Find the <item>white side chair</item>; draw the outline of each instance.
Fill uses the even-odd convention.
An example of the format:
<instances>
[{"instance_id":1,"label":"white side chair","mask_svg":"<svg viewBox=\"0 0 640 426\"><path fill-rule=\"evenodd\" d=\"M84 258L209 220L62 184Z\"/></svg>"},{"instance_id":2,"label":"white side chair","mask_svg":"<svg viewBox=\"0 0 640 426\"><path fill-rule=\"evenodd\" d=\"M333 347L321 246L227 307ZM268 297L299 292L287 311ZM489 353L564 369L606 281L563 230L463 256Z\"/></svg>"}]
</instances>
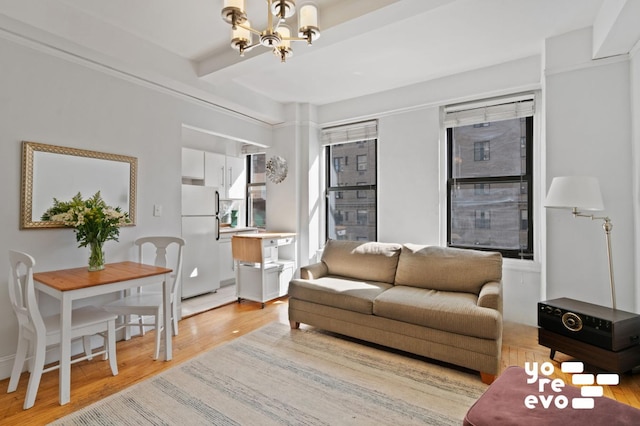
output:
<instances>
[{"instance_id":1,"label":"white side chair","mask_svg":"<svg viewBox=\"0 0 640 426\"><path fill-rule=\"evenodd\" d=\"M11 267L11 275L8 279L10 300L19 323L19 341L7 392L16 391L25 362L28 358L30 375L23 409L28 409L34 405L42 374L60 368L57 364L44 370L44 365L47 347L60 343L60 321L59 314L43 318L38 307L33 278L34 259L29 254L11 250L9 256ZM92 359L93 355L104 354L109 360L113 376L118 374L116 354L115 323L117 316L97 307L88 306L72 310L71 339L83 338L85 356L72 360L72 364L86 359ZM105 349L93 354L90 347L90 335L106 333Z\"/></svg>"},{"instance_id":2,"label":"white side chair","mask_svg":"<svg viewBox=\"0 0 640 426\"><path fill-rule=\"evenodd\" d=\"M162 293L143 290L139 287L113 302L104 305L105 310L124 317L124 322L119 328L125 328L125 341L130 339L130 327L137 327L141 335L144 335L144 326L154 326L156 333L156 347L154 359L158 359L160 350L161 332L163 328L163 297ZM139 247L139 261L143 262L143 246L148 243L155 246L156 254L154 263L156 266L167 267L167 248L173 244L177 244L177 264L173 269L171 276L171 295L170 300L171 306L173 335L178 335L178 299L180 295L182 260L182 249L185 243L184 239L177 237L156 236L140 238L133 242ZM154 323L144 323L144 316L154 316ZM132 322L132 315L136 315L137 319Z\"/></svg>"}]
</instances>

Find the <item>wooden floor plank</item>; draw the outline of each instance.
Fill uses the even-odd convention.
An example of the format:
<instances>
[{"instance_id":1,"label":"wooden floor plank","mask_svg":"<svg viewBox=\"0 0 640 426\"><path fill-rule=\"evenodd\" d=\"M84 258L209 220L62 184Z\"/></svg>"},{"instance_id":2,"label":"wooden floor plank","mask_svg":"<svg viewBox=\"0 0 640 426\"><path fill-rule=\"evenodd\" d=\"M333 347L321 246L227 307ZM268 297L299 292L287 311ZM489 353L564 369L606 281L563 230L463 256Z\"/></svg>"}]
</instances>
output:
<instances>
[{"instance_id":1,"label":"wooden floor plank","mask_svg":"<svg viewBox=\"0 0 640 426\"><path fill-rule=\"evenodd\" d=\"M135 337L128 341L118 342L117 349L119 376L112 376L107 362L98 357L92 361L84 361L72 366L71 402L63 406L58 405L58 374L54 372L43 375L35 406L27 411L22 410L29 374L23 373L17 391L7 395L8 378L0 382L0 425L28 424L33 425L45 424L137 383L198 355L203 352L275 321L288 324L286 299L268 302L263 310L259 303L247 302L231 304L184 319L180 323L179 335L174 338L174 358L172 362L154 361L155 336L153 331L142 337ZM506 323L504 329L501 367L502 371L510 365L524 366L525 362L549 362L549 348L537 345L537 328L518 324ZM620 385L606 389L606 394L640 409L640 374L623 376ZM560 362L572 359L565 354L557 353L553 364L556 370L555 376L570 384L570 376L560 372Z\"/></svg>"}]
</instances>

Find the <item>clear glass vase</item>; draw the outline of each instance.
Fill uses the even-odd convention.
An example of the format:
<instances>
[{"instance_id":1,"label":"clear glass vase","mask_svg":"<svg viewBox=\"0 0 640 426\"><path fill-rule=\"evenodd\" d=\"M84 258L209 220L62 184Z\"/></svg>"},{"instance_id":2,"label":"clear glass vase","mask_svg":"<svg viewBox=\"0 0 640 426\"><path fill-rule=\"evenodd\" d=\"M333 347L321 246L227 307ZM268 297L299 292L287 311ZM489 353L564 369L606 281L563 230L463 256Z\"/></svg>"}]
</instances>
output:
<instances>
[{"instance_id":1,"label":"clear glass vase","mask_svg":"<svg viewBox=\"0 0 640 426\"><path fill-rule=\"evenodd\" d=\"M88 271L95 271L104 270L105 266L103 247L103 242L99 241L89 242L90 252Z\"/></svg>"}]
</instances>

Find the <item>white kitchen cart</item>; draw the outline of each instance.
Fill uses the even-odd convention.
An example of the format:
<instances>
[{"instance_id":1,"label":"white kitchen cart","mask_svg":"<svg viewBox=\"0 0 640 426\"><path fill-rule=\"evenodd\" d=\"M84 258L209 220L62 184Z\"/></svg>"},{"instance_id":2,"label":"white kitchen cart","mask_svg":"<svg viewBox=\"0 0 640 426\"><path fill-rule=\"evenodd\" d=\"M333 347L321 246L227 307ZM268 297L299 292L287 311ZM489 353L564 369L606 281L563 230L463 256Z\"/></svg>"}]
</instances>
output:
<instances>
[{"instance_id":1,"label":"white kitchen cart","mask_svg":"<svg viewBox=\"0 0 640 426\"><path fill-rule=\"evenodd\" d=\"M235 264L237 296L239 303L244 299L261 303L264 309L265 302L287 295L289 281L293 278L296 268L295 254L296 250L296 233L287 233L267 232L254 234L234 235L232 239L232 251Z\"/></svg>"}]
</instances>

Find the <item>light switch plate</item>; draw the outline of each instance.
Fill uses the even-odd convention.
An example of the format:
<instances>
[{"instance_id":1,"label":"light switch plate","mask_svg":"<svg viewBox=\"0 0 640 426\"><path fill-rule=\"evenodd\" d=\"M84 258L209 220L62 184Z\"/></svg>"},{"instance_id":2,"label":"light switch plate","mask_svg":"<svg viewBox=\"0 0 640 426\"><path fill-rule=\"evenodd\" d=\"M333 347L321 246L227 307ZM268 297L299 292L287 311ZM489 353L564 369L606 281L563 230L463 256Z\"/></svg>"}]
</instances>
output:
<instances>
[{"instance_id":1,"label":"light switch plate","mask_svg":"<svg viewBox=\"0 0 640 426\"><path fill-rule=\"evenodd\" d=\"M162 216L162 205L154 205L154 209L153 214L154 216L158 217Z\"/></svg>"}]
</instances>

